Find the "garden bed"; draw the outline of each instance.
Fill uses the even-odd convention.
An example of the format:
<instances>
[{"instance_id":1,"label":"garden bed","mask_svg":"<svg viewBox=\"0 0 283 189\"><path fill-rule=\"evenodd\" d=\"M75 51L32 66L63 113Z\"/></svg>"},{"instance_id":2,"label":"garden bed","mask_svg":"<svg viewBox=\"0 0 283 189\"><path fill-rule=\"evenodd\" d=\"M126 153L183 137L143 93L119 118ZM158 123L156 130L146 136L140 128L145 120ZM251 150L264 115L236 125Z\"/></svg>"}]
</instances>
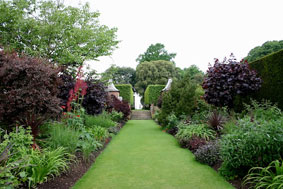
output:
<instances>
[{"instance_id":1,"label":"garden bed","mask_svg":"<svg viewBox=\"0 0 283 189\"><path fill-rule=\"evenodd\" d=\"M71 165L70 166L68 171L53 179L50 179L49 181L39 185L38 186L39 189L51 189L49 188L56 189L68 189L72 187L88 170L95 161L96 159L107 146L110 142L112 139L111 137L107 139L102 148L98 151L93 152L90 156L88 160L84 160L82 154L77 152L76 157L76 161ZM121 129L125 124L125 122L121 123L119 127Z\"/></svg>"}]
</instances>

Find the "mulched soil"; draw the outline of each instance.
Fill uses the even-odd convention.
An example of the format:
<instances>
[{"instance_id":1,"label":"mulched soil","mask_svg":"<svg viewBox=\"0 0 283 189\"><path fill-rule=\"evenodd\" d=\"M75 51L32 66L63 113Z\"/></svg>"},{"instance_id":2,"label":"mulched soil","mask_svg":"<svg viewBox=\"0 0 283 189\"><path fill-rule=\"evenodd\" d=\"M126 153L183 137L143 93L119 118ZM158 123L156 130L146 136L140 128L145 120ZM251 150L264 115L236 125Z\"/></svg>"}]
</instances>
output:
<instances>
[{"instance_id":1,"label":"mulched soil","mask_svg":"<svg viewBox=\"0 0 283 189\"><path fill-rule=\"evenodd\" d=\"M98 151L93 152L89 159L87 161L83 159L82 154L77 152L76 157L76 161L70 165L70 166L67 172L63 173L59 176L49 180L49 181L42 184L38 185L38 189L68 189L72 187L88 170L102 151L105 149L111 140L111 138L108 138L101 149ZM125 123L120 123L119 129L120 128L121 129L123 127Z\"/></svg>"}]
</instances>

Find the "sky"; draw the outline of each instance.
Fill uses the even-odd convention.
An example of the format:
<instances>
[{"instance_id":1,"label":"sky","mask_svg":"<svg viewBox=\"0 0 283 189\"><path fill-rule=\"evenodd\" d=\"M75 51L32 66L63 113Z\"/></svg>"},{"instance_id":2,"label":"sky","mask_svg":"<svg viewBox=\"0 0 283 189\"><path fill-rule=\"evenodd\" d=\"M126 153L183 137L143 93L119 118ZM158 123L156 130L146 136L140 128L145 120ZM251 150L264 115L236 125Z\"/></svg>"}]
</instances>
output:
<instances>
[{"instance_id":1,"label":"sky","mask_svg":"<svg viewBox=\"0 0 283 189\"><path fill-rule=\"evenodd\" d=\"M213 64L214 58L223 59L233 53L238 60L244 58L252 48L262 45L265 41L279 40L283 40L283 26L282 22L283 16L283 0L118 0L63 0L66 5L78 6L87 2L89 2L92 11L99 11L101 15L99 18L100 23L112 27L118 27L117 39L121 41L116 49L111 56L99 58L99 61L90 61L91 68L103 73L112 63L121 66L136 68L137 64L136 59L138 55L144 53L151 44L160 43L164 44L166 50L170 53L177 53L175 60L177 67L184 68L194 64L198 66L204 73L208 68L209 63Z\"/></svg>"}]
</instances>

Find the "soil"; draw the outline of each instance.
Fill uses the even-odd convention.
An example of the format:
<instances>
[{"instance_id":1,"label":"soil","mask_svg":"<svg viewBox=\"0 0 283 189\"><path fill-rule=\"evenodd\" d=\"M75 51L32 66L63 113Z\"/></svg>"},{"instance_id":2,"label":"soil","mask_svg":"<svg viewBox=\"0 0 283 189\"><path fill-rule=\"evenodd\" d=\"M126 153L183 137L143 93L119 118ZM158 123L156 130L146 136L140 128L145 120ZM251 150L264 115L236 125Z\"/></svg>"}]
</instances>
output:
<instances>
[{"instance_id":1,"label":"soil","mask_svg":"<svg viewBox=\"0 0 283 189\"><path fill-rule=\"evenodd\" d=\"M251 187L247 186L244 186L242 185L243 181L241 178L239 178L232 180L228 181L229 183L233 185L236 189L248 189ZM215 171L219 171L218 170L221 166L222 162L219 162L212 166L212 167Z\"/></svg>"},{"instance_id":2,"label":"soil","mask_svg":"<svg viewBox=\"0 0 283 189\"><path fill-rule=\"evenodd\" d=\"M70 166L67 172L63 173L59 176L49 180L49 181L42 184L38 185L38 189L68 189L72 187L88 170L102 151L107 147L112 138L108 138L101 149L98 151L93 152L88 160L84 160L81 153L77 153L76 156L76 161L70 165ZM120 128L121 129L123 127L125 123L120 123L119 129Z\"/></svg>"}]
</instances>

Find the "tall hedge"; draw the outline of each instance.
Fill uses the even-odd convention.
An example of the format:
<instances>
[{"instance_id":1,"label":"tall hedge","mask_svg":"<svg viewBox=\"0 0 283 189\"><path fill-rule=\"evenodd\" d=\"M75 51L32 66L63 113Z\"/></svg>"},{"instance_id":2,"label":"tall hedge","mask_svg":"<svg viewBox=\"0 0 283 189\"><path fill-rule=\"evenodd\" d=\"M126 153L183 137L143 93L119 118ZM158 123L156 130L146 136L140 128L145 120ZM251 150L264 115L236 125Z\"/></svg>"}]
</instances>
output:
<instances>
[{"instance_id":1,"label":"tall hedge","mask_svg":"<svg viewBox=\"0 0 283 189\"><path fill-rule=\"evenodd\" d=\"M249 64L251 68L257 71L263 82L262 85L261 89L259 91L255 96L256 99L259 100L263 99L267 99L274 103L277 103L279 108L283 109L283 50L274 53L270 55L264 57Z\"/></svg>"},{"instance_id":2,"label":"tall hedge","mask_svg":"<svg viewBox=\"0 0 283 189\"><path fill-rule=\"evenodd\" d=\"M152 104L156 104L161 93L161 90L165 88L165 85L148 85L148 86L145 91L144 101L146 105Z\"/></svg>"},{"instance_id":3,"label":"tall hedge","mask_svg":"<svg viewBox=\"0 0 283 189\"><path fill-rule=\"evenodd\" d=\"M132 89L132 85L130 84L118 84L114 86L120 91L120 95L123 99L124 100L131 104L133 107L134 103L134 94Z\"/></svg>"}]
</instances>

